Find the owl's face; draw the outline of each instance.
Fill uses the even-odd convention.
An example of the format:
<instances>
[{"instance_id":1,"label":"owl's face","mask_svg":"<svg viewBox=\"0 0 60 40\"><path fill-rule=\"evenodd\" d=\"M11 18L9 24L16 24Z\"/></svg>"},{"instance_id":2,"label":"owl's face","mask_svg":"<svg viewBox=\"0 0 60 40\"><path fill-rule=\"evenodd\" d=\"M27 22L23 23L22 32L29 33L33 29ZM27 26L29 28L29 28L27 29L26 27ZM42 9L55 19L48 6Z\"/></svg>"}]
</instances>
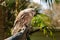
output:
<instances>
[{"instance_id":1,"label":"owl's face","mask_svg":"<svg viewBox=\"0 0 60 40\"><path fill-rule=\"evenodd\" d=\"M29 9L25 9L24 11L32 14L33 17L36 13L36 12L34 8L27 8Z\"/></svg>"}]
</instances>

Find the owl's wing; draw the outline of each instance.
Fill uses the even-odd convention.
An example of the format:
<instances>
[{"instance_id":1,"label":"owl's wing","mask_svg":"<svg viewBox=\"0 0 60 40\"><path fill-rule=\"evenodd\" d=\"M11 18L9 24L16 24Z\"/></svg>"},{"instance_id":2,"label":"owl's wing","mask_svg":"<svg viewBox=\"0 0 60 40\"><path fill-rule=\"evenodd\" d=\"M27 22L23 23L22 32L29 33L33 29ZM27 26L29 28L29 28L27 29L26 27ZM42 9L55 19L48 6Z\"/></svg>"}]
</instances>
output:
<instances>
[{"instance_id":1,"label":"owl's wing","mask_svg":"<svg viewBox=\"0 0 60 40\"><path fill-rule=\"evenodd\" d=\"M16 23L20 22L20 20L24 17L24 13L25 12L21 11L16 18L14 22L14 27L16 24ZM22 17L22 15L23 15L23 16Z\"/></svg>"},{"instance_id":2,"label":"owl's wing","mask_svg":"<svg viewBox=\"0 0 60 40\"><path fill-rule=\"evenodd\" d=\"M16 19L14 23L15 26L18 22L26 24L28 22L32 19L32 14L28 12L20 12L16 18Z\"/></svg>"}]
</instances>

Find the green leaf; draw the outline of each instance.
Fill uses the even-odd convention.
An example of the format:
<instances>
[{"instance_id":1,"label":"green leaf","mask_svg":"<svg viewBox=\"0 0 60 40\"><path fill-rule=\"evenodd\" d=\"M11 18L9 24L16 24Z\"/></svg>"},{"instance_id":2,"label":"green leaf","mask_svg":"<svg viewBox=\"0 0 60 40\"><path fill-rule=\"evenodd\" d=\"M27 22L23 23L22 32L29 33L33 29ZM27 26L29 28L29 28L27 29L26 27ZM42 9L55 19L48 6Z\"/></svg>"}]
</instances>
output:
<instances>
[{"instance_id":1,"label":"green leaf","mask_svg":"<svg viewBox=\"0 0 60 40\"><path fill-rule=\"evenodd\" d=\"M50 35L53 36L52 30L51 32L50 30Z\"/></svg>"},{"instance_id":2,"label":"green leaf","mask_svg":"<svg viewBox=\"0 0 60 40\"><path fill-rule=\"evenodd\" d=\"M44 31L44 35L47 34L47 30L44 28L43 33Z\"/></svg>"},{"instance_id":3,"label":"green leaf","mask_svg":"<svg viewBox=\"0 0 60 40\"><path fill-rule=\"evenodd\" d=\"M45 28L45 25L42 21L40 24L40 25L41 30L44 26Z\"/></svg>"}]
</instances>

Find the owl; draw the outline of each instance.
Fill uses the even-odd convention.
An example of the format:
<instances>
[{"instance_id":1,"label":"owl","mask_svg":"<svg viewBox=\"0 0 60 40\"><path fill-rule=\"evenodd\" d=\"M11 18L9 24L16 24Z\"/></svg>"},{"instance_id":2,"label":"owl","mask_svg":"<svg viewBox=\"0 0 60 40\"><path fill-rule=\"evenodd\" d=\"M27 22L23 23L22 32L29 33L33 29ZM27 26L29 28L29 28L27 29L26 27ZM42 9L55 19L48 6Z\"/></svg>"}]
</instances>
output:
<instances>
[{"instance_id":1,"label":"owl","mask_svg":"<svg viewBox=\"0 0 60 40\"><path fill-rule=\"evenodd\" d=\"M35 9L33 8L29 8L25 9L19 12L19 13L14 22L14 25L12 29L12 35L13 35L21 31L23 27L27 27L24 25L27 25L28 26L31 21L33 17L36 13Z\"/></svg>"}]
</instances>

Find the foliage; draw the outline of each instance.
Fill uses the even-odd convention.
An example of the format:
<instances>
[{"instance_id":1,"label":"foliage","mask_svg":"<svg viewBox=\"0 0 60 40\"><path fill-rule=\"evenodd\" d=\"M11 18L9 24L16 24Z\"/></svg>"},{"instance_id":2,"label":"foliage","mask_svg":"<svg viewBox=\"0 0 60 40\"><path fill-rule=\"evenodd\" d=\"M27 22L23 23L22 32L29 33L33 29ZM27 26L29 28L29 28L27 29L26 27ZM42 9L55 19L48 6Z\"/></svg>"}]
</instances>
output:
<instances>
[{"instance_id":1,"label":"foliage","mask_svg":"<svg viewBox=\"0 0 60 40\"><path fill-rule=\"evenodd\" d=\"M60 3L60 0L55 0L56 3Z\"/></svg>"},{"instance_id":2,"label":"foliage","mask_svg":"<svg viewBox=\"0 0 60 40\"><path fill-rule=\"evenodd\" d=\"M7 5L6 6L10 8L12 8L14 6L15 0L5 0L5 1Z\"/></svg>"},{"instance_id":3,"label":"foliage","mask_svg":"<svg viewBox=\"0 0 60 40\"><path fill-rule=\"evenodd\" d=\"M44 33L45 34L49 33L52 37L52 33L51 28L52 28L51 24L51 20L47 15L43 14L38 14L34 17L33 18L31 22L31 25L34 27L39 27Z\"/></svg>"}]
</instances>

